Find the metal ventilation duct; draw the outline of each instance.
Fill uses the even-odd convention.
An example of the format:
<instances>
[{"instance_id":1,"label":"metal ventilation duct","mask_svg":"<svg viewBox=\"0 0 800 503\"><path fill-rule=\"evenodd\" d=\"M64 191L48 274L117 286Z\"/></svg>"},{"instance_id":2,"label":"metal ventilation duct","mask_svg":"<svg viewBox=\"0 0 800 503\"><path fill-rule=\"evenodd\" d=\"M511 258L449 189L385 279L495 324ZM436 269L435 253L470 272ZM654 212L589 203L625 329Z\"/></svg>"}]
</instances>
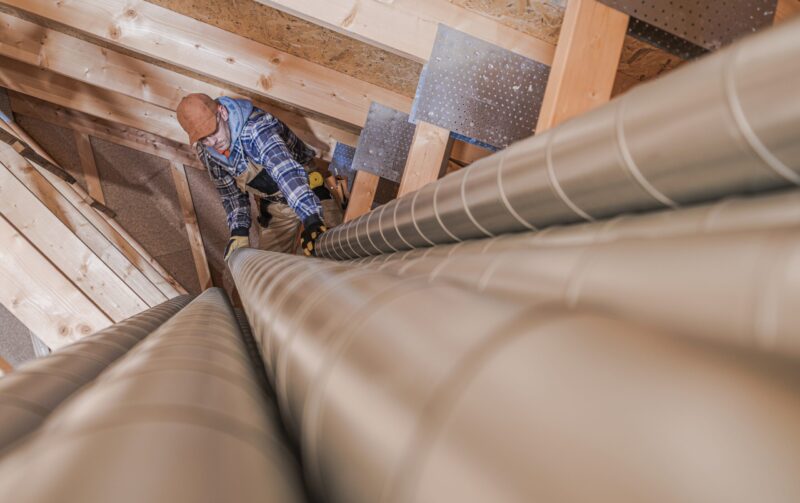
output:
<instances>
[{"instance_id":1,"label":"metal ventilation duct","mask_svg":"<svg viewBox=\"0 0 800 503\"><path fill-rule=\"evenodd\" d=\"M235 316L223 291L209 288L105 372L96 381L53 412L38 434L14 448L0 460L0 500L25 503L62 501L67 502L210 502L214 501L287 503L306 501L296 461L283 442L277 412L266 398L251 363Z\"/></svg>"},{"instance_id":2,"label":"metal ventilation duct","mask_svg":"<svg viewBox=\"0 0 800 503\"><path fill-rule=\"evenodd\" d=\"M300 441L307 478L316 494L325 501L356 503L430 501L486 502L573 501L792 501L800 498L796 477L800 462L800 372L794 362L684 337L658 327L622 320L620 315L589 305L570 311L535 294L536 284L530 285L530 294L511 298L420 278L396 276L347 264L242 248L231 257L229 265L276 391L285 423Z\"/></svg>"},{"instance_id":3,"label":"metal ventilation duct","mask_svg":"<svg viewBox=\"0 0 800 503\"><path fill-rule=\"evenodd\" d=\"M181 309L192 299L188 295L174 298L84 338L46 357L30 362L0 380L0 451L20 440L39 426L55 408L80 388L90 382L111 364Z\"/></svg>"},{"instance_id":4,"label":"metal ventilation duct","mask_svg":"<svg viewBox=\"0 0 800 503\"><path fill-rule=\"evenodd\" d=\"M800 143L796 134L800 129L800 65L788 63L800 60L800 19L758 34L717 53L687 65L663 77L637 87L612 102L553 129L517 143L419 190L323 234L317 252L325 258L346 259L541 228L553 225L605 218L628 212L682 206L740 193L751 193L800 184Z\"/></svg>"}]
</instances>

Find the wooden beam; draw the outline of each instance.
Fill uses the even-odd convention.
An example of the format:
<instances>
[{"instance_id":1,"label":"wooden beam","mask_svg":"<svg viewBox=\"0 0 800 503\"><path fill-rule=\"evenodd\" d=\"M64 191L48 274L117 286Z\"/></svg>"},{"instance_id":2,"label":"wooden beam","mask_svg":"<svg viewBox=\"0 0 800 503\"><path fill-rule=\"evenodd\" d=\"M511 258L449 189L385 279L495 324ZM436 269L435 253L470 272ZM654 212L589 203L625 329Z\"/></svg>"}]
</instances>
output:
<instances>
[{"instance_id":1,"label":"wooden beam","mask_svg":"<svg viewBox=\"0 0 800 503\"><path fill-rule=\"evenodd\" d=\"M88 192L91 198L105 205L106 203L97 168L93 150L89 136L85 133L74 131L74 136L84 177Z\"/></svg>"},{"instance_id":2,"label":"wooden beam","mask_svg":"<svg viewBox=\"0 0 800 503\"><path fill-rule=\"evenodd\" d=\"M56 349L110 325L112 321L73 284L1 214L0 217L0 302L32 332L52 349Z\"/></svg>"},{"instance_id":3,"label":"wooden beam","mask_svg":"<svg viewBox=\"0 0 800 503\"><path fill-rule=\"evenodd\" d=\"M62 76L174 111L183 96L191 92L201 92L213 97L224 96L243 97L220 86L196 79L56 31L10 15L0 13L0 54L19 62L45 69ZM301 139L321 152L323 158L329 159L335 141L351 142L356 138L354 134L276 107L262 101L254 100L255 105L268 111L290 126ZM177 141L185 143L187 139L184 134Z\"/></svg>"},{"instance_id":4,"label":"wooden beam","mask_svg":"<svg viewBox=\"0 0 800 503\"><path fill-rule=\"evenodd\" d=\"M611 95L628 23L628 16L605 5L596 0L569 0L567 6L537 125L536 131L541 132L555 125L607 102Z\"/></svg>"},{"instance_id":5,"label":"wooden beam","mask_svg":"<svg viewBox=\"0 0 800 503\"><path fill-rule=\"evenodd\" d=\"M184 166L178 163L172 162L170 166L183 216L186 230L191 249L201 291L203 291L213 286L210 271L198 222L190 188Z\"/></svg>"},{"instance_id":6,"label":"wooden beam","mask_svg":"<svg viewBox=\"0 0 800 503\"><path fill-rule=\"evenodd\" d=\"M775 24L784 22L796 16L800 16L800 0L778 0L774 21Z\"/></svg>"},{"instance_id":7,"label":"wooden beam","mask_svg":"<svg viewBox=\"0 0 800 503\"><path fill-rule=\"evenodd\" d=\"M450 136L450 131L428 123L420 121L416 127L412 143L400 184L397 197L411 193L436 180L442 176L447 166L453 142Z\"/></svg>"},{"instance_id":8,"label":"wooden beam","mask_svg":"<svg viewBox=\"0 0 800 503\"><path fill-rule=\"evenodd\" d=\"M87 201L76 193L72 186L51 175L65 187L64 191L71 191L74 195L74 202L67 199L42 175L30 163L9 151L0 149L0 162L30 191L77 237L149 305L153 306L167 300L167 295L160 290L154 281L147 277L136 264L118 249L111 240L109 230L105 233L101 230L105 220L91 207ZM174 289L163 288L172 296L177 294ZM166 283L158 275L151 275L160 279L161 283Z\"/></svg>"},{"instance_id":9,"label":"wooden beam","mask_svg":"<svg viewBox=\"0 0 800 503\"><path fill-rule=\"evenodd\" d=\"M351 192L351 196L344 217L344 223L365 214L371 210L380 177L371 173L364 171L357 171Z\"/></svg>"},{"instance_id":10,"label":"wooden beam","mask_svg":"<svg viewBox=\"0 0 800 503\"><path fill-rule=\"evenodd\" d=\"M3 4L28 14L61 24L96 37L107 43L216 79L280 102L360 127L364 124L371 102L377 101L393 108L408 111L412 102L409 98L275 49L141 0L83 0L79 2L60 3L47 0L2 0Z\"/></svg>"},{"instance_id":11,"label":"wooden beam","mask_svg":"<svg viewBox=\"0 0 800 503\"><path fill-rule=\"evenodd\" d=\"M36 173L45 178L52 188L72 205L119 251L161 291L168 298L187 293L185 289L115 220L100 212L95 211L86 201L86 195L79 186L67 184L35 163L31 163Z\"/></svg>"},{"instance_id":12,"label":"wooden beam","mask_svg":"<svg viewBox=\"0 0 800 503\"><path fill-rule=\"evenodd\" d=\"M548 65L552 62L555 48L552 44L504 25L497 21L447 1L415 0L382 1L378 0L257 0L262 3L338 32L379 47L404 57L423 62L429 59L436 35L437 26L441 23Z\"/></svg>"},{"instance_id":13,"label":"wooden beam","mask_svg":"<svg viewBox=\"0 0 800 503\"><path fill-rule=\"evenodd\" d=\"M112 122L12 91L8 94L12 110L16 115L29 117L51 123L78 133L91 136L152 155L190 166L197 169L205 170L198 160L192 149L186 144L173 141L133 127Z\"/></svg>"}]
</instances>

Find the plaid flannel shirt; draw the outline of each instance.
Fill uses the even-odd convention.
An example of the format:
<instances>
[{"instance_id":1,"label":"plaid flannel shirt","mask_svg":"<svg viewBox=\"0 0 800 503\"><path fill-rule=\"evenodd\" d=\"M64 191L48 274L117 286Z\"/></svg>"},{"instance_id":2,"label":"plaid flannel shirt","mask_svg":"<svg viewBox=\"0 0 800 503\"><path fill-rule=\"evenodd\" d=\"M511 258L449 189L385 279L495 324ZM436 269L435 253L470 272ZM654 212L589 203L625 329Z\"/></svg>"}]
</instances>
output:
<instances>
[{"instance_id":1,"label":"plaid flannel shirt","mask_svg":"<svg viewBox=\"0 0 800 503\"><path fill-rule=\"evenodd\" d=\"M313 215L320 219L322 213L320 201L308 185L308 176L303 166L313 159L315 152L303 142L282 121L255 107L242 130L238 140L232 145L227 166L216 158L199 142L196 146L199 158L209 171L210 176L216 187L227 215L227 225L232 233L242 234L251 227L251 217L249 195L239 189L234 178L246 171L248 159L264 167L268 174L277 184L284 199L304 223Z\"/></svg>"}]
</instances>

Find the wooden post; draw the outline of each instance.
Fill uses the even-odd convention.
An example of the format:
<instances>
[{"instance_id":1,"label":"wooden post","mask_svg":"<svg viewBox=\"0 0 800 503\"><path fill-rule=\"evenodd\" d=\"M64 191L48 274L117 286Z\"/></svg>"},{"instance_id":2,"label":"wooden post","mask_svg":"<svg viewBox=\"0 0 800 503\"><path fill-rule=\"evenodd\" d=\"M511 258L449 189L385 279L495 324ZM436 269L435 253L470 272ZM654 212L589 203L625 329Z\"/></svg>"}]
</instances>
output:
<instances>
[{"instance_id":1,"label":"wooden post","mask_svg":"<svg viewBox=\"0 0 800 503\"><path fill-rule=\"evenodd\" d=\"M190 189L184 166L180 163L172 162L170 164L173 178L178 195L179 202L182 209L183 217L193 257L201 291L212 287L213 285L201 234L198 223Z\"/></svg>"},{"instance_id":2,"label":"wooden post","mask_svg":"<svg viewBox=\"0 0 800 503\"><path fill-rule=\"evenodd\" d=\"M444 174L453 144L449 130L421 121L417 124L407 161L400 184L397 197L411 193L436 180Z\"/></svg>"},{"instance_id":3,"label":"wooden post","mask_svg":"<svg viewBox=\"0 0 800 503\"><path fill-rule=\"evenodd\" d=\"M628 25L628 16L594 0L568 0L566 10L536 130L540 132L607 102L610 98Z\"/></svg>"},{"instance_id":4,"label":"wooden post","mask_svg":"<svg viewBox=\"0 0 800 503\"><path fill-rule=\"evenodd\" d=\"M13 371L13 367L1 356L0 357L0 377L1 377L12 372Z\"/></svg>"},{"instance_id":5,"label":"wooden post","mask_svg":"<svg viewBox=\"0 0 800 503\"><path fill-rule=\"evenodd\" d=\"M93 149L91 145L89 136L87 134L74 131L74 135L88 193L92 199L105 205L106 203L95 161Z\"/></svg>"},{"instance_id":6,"label":"wooden post","mask_svg":"<svg viewBox=\"0 0 800 503\"><path fill-rule=\"evenodd\" d=\"M345 222L349 221L370 211L374 200L380 177L371 173L364 171L357 171L351 192L351 196L344 218Z\"/></svg>"}]
</instances>

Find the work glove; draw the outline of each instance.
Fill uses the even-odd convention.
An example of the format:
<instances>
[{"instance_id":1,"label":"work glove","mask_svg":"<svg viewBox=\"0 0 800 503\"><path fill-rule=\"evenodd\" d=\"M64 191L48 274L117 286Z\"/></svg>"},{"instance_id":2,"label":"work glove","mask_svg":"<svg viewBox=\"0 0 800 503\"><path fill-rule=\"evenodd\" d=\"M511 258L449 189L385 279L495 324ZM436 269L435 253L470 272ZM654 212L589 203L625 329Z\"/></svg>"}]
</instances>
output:
<instances>
[{"instance_id":1,"label":"work glove","mask_svg":"<svg viewBox=\"0 0 800 503\"><path fill-rule=\"evenodd\" d=\"M232 235L229 240L225 249L224 255L224 259L226 262L234 250L245 247L249 247L249 236L245 235Z\"/></svg>"},{"instance_id":2,"label":"work glove","mask_svg":"<svg viewBox=\"0 0 800 503\"><path fill-rule=\"evenodd\" d=\"M305 256L311 256L316 255L315 244L320 235L327 230L320 217L314 216L308 219L304 225L304 229L301 235L301 248Z\"/></svg>"}]
</instances>

